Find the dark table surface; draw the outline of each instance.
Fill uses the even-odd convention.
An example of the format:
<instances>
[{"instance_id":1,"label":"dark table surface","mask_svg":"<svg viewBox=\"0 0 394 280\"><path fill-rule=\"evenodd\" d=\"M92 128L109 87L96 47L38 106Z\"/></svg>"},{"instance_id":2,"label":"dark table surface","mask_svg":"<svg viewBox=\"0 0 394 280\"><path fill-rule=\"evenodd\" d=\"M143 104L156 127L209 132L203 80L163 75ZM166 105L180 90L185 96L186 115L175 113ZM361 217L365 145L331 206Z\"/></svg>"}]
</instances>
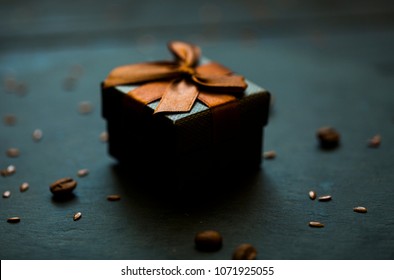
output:
<instances>
[{"instance_id":1,"label":"dark table surface","mask_svg":"<svg viewBox=\"0 0 394 280\"><path fill-rule=\"evenodd\" d=\"M133 2L69 1L54 4L50 1L1 2L0 21L0 73L3 81L0 96L0 113L2 119L10 113L18 118L14 126L0 122L0 169L15 164L17 173L0 179L0 192L11 190L11 197L0 199L0 259L230 259L235 246L249 241L258 251L258 259L394 259L394 6L391 1L302 1L284 1L203 1L182 5L176 0L161 5L154 1ZM264 161L257 173L232 180L219 180L208 190L204 188L186 193L151 185L149 181L136 180L132 171L118 165L107 153L107 144L98 138L107 126L101 115L100 83L113 67L127 63L170 58L165 42L173 39L187 40L201 45L204 55L227 66L270 91L274 99L268 125L265 129L264 150L275 150L278 158ZM204 229L216 229L223 235L224 243L222 249L213 253L201 253L194 248L194 234ZM77 178L78 184L74 199L56 202L49 191L49 183L66 176ZM319 148L315 135L317 128L330 124L341 133L341 145L336 150L324 151ZM310 200L307 193L313 189L320 195L331 194L332 201L325 203ZM366 141L376 134L382 135L382 145L377 148L369 148ZM79 114L78 105L87 100L93 107L91 114ZM15 158L6 157L6 150L12 147L20 149L20 156ZM37 128L43 131L42 141L34 142L30 134ZM318 220L325 224L325 228L310 228L307 223L312 220ZM123 198L117 202L106 201L106 195L118 193ZM79 179L75 173L83 168L90 169L90 175ZM353 206L368 207L368 214L353 213ZM12 224L5 222L11 216L21 216L21 223ZM18 190L22 181L30 184L29 190L23 193ZM74 223L72 215L79 210L84 216ZM12 79L17 81L18 87L12 86Z\"/></svg>"}]
</instances>

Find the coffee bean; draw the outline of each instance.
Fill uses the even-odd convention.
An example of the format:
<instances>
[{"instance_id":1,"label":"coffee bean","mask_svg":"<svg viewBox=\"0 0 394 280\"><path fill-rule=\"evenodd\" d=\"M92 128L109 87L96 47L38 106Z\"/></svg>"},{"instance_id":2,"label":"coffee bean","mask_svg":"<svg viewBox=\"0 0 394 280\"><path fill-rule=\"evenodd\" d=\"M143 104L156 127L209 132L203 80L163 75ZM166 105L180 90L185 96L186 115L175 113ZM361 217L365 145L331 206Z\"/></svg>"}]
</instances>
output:
<instances>
[{"instance_id":1,"label":"coffee bean","mask_svg":"<svg viewBox=\"0 0 394 280\"><path fill-rule=\"evenodd\" d=\"M381 142L381 136L379 135L375 135L375 136L370 139L369 138L368 145L369 147L374 148L378 148L380 146Z\"/></svg>"},{"instance_id":2,"label":"coffee bean","mask_svg":"<svg viewBox=\"0 0 394 280\"><path fill-rule=\"evenodd\" d=\"M272 150L273 151L268 151L264 152L263 157L266 159L274 159L276 156L276 152Z\"/></svg>"},{"instance_id":3,"label":"coffee bean","mask_svg":"<svg viewBox=\"0 0 394 280\"><path fill-rule=\"evenodd\" d=\"M43 136L42 130L38 129L36 129L35 131L34 129L32 136L33 140L37 142L41 140Z\"/></svg>"},{"instance_id":4,"label":"coffee bean","mask_svg":"<svg viewBox=\"0 0 394 280\"><path fill-rule=\"evenodd\" d=\"M5 177L8 176L9 176L15 173L16 171L16 169L14 165L9 165L6 169L0 170L0 174Z\"/></svg>"},{"instance_id":5,"label":"coffee bean","mask_svg":"<svg viewBox=\"0 0 394 280\"><path fill-rule=\"evenodd\" d=\"M315 200L316 198L316 193L314 191L310 191L309 194L309 196L311 200Z\"/></svg>"},{"instance_id":6,"label":"coffee bean","mask_svg":"<svg viewBox=\"0 0 394 280\"><path fill-rule=\"evenodd\" d=\"M252 260L256 259L257 254L257 250L250 244L246 243L238 246L235 250L232 258L235 260Z\"/></svg>"},{"instance_id":7,"label":"coffee bean","mask_svg":"<svg viewBox=\"0 0 394 280\"><path fill-rule=\"evenodd\" d=\"M9 165L6 170L8 173L9 174L14 174L16 171L16 167L13 165Z\"/></svg>"},{"instance_id":8,"label":"coffee bean","mask_svg":"<svg viewBox=\"0 0 394 280\"><path fill-rule=\"evenodd\" d=\"M353 210L354 212L361 213L367 213L367 208L360 206L356 207L354 207Z\"/></svg>"},{"instance_id":9,"label":"coffee bean","mask_svg":"<svg viewBox=\"0 0 394 280\"><path fill-rule=\"evenodd\" d=\"M78 169L77 176L80 177L84 177L88 175L89 174L89 170L87 169L80 169L79 171Z\"/></svg>"},{"instance_id":10,"label":"coffee bean","mask_svg":"<svg viewBox=\"0 0 394 280\"><path fill-rule=\"evenodd\" d=\"M15 93L21 96L23 96L27 93L28 89L28 88L25 82L19 81L16 78L13 74L8 74L4 79L4 87L7 93Z\"/></svg>"},{"instance_id":11,"label":"coffee bean","mask_svg":"<svg viewBox=\"0 0 394 280\"><path fill-rule=\"evenodd\" d=\"M109 195L107 196L107 200L112 201L119 201L121 198L121 196L116 194L111 194L113 195Z\"/></svg>"},{"instance_id":12,"label":"coffee bean","mask_svg":"<svg viewBox=\"0 0 394 280\"><path fill-rule=\"evenodd\" d=\"M50 185L50 190L54 195L59 196L71 194L74 189L76 188L77 184L77 183L74 179L70 178L63 178L56 181Z\"/></svg>"},{"instance_id":13,"label":"coffee bean","mask_svg":"<svg viewBox=\"0 0 394 280\"><path fill-rule=\"evenodd\" d=\"M11 217L7 219L7 222L10 223L19 223L21 219L19 218L21 217Z\"/></svg>"},{"instance_id":14,"label":"coffee bean","mask_svg":"<svg viewBox=\"0 0 394 280\"><path fill-rule=\"evenodd\" d=\"M2 198L9 198L11 196L11 192L9 191L5 191L2 196L4 197Z\"/></svg>"},{"instance_id":15,"label":"coffee bean","mask_svg":"<svg viewBox=\"0 0 394 280\"><path fill-rule=\"evenodd\" d=\"M338 146L340 141L340 135L334 128L330 127L326 126L328 127L323 127L319 128L316 134L318 139L320 143L321 148L326 149L330 149L334 148Z\"/></svg>"},{"instance_id":16,"label":"coffee bean","mask_svg":"<svg viewBox=\"0 0 394 280\"><path fill-rule=\"evenodd\" d=\"M100 140L103 142L108 142L109 136L107 132L105 131L101 133L100 136Z\"/></svg>"},{"instance_id":17,"label":"coffee bean","mask_svg":"<svg viewBox=\"0 0 394 280\"><path fill-rule=\"evenodd\" d=\"M25 182L21 184L20 187L20 192L24 192L28 190L29 186L30 185L26 182Z\"/></svg>"},{"instance_id":18,"label":"coffee bean","mask_svg":"<svg viewBox=\"0 0 394 280\"><path fill-rule=\"evenodd\" d=\"M223 239L220 233L216 231L211 230L208 230L197 233L195 237L195 244L197 249L201 251L215 251L219 250L222 246L222 243Z\"/></svg>"},{"instance_id":19,"label":"coffee bean","mask_svg":"<svg viewBox=\"0 0 394 280\"><path fill-rule=\"evenodd\" d=\"M11 126L15 125L17 121L17 119L15 115L10 115L12 114L4 116L3 120L6 125Z\"/></svg>"},{"instance_id":20,"label":"coffee bean","mask_svg":"<svg viewBox=\"0 0 394 280\"><path fill-rule=\"evenodd\" d=\"M82 213L80 212L78 212L74 214L73 219L75 221L79 220L82 216Z\"/></svg>"},{"instance_id":21,"label":"coffee bean","mask_svg":"<svg viewBox=\"0 0 394 280\"><path fill-rule=\"evenodd\" d=\"M320 196L318 199L318 200L324 202L329 201L333 198L329 195L324 195L326 196Z\"/></svg>"},{"instance_id":22,"label":"coffee bean","mask_svg":"<svg viewBox=\"0 0 394 280\"><path fill-rule=\"evenodd\" d=\"M80 102L78 108L80 109L78 109L80 114L88 114L92 112L93 108L92 104L88 101L82 101L84 102Z\"/></svg>"},{"instance_id":23,"label":"coffee bean","mask_svg":"<svg viewBox=\"0 0 394 280\"><path fill-rule=\"evenodd\" d=\"M316 221L311 221L310 223L309 221L309 226L312 227L316 227L320 228L324 227L324 224L321 223Z\"/></svg>"},{"instance_id":24,"label":"coffee bean","mask_svg":"<svg viewBox=\"0 0 394 280\"><path fill-rule=\"evenodd\" d=\"M17 157L21 154L20 153L19 149L15 148L9 148L6 153L7 156L10 157Z\"/></svg>"}]
</instances>

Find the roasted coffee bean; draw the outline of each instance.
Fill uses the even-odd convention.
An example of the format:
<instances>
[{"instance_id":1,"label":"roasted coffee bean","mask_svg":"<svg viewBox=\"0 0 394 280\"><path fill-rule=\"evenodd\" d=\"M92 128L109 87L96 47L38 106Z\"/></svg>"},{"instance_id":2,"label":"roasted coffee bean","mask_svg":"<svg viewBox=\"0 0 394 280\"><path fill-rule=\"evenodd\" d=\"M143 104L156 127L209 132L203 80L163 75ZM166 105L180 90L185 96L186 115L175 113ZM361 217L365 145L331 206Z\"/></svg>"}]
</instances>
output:
<instances>
[{"instance_id":1,"label":"roasted coffee bean","mask_svg":"<svg viewBox=\"0 0 394 280\"><path fill-rule=\"evenodd\" d=\"M5 191L2 196L4 197L2 198L9 198L11 196L11 192L9 191Z\"/></svg>"},{"instance_id":2,"label":"roasted coffee bean","mask_svg":"<svg viewBox=\"0 0 394 280\"><path fill-rule=\"evenodd\" d=\"M257 254L257 250L250 244L246 243L238 246L235 250L232 258L235 260L252 260L256 259Z\"/></svg>"},{"instance_id":3,"label":"roasted coffee bean","mask_svg":"<svg viewBox=\"0 0 394 280\"><path fill-rule=\"evenodd\" d=\"M80 212L78 212L74 214L73 219L75 221L79 220L82 216L82 213Z\"/></svg>"},{"instance_id":4,"label":"roasted coffee bean","mask_svg":"<svg viewBox=\"0 0 394 280\"><path fill-rule=\"evenodd\" d=\"M70 178L63 178L56 181L50 185L50 191L55 195L59 195L59 196L63 195L67 195L72 193L72 191L76 188L77 184L77 183L74 179Z\"/></svg>"},{"instance_id":5,"label":"roasted coffee bean","mask_svg":"<svg viewBox=\"0 0 394 280\"><path fill-rule=\"evenodd\" d=\"M371 138L368 142L368 146L372 148L376 148L380 146L381 142L381 136L379 135L375 135L375 136Z\"/></svg>"},{"instance_id":6,"label":"roasted coffee bean","mask_svg":"<svg viewBox=\"0 0 394 280\"><path fill-rule=\"evenodd\" d=\"M29 186L30 185L26 182L25 182L21 184L19 190L20 188L20 192L24 192L28 190Z\"/></svg>"},{"instance_id":7,"label":"roasted coffee bean","mask_svg":"<svg viewBox=\"0 0 394 280\"><path fill-rule=\"evenodd\" d=\"M101 133L100 136L100 140L103 142L108 142L109 136L107 132L105 131Z\"/></svg>"},{"instance_id":8,"label":"roasted coffee bean","mask_svg":"<svg viewBox=\"0 0 394 280\"><path fill-rule=\"evenodd\" d=\"M88 101L83 101L79 103L78 109L80 114L88 114L92 112L93 108L92 104Z\"/></svg>"},{"instance_id":9,"label":"roasted coffee bean","mask_svg":"<svg viewBox=\"0 0 394 280\"><path fill-rule=\"evenodd\" d=\"M309 221L309 226L312 227L316 227L320 228L324 227L324 224L321 223L316 221L311 221L310 223Z\"/></svg>"},{"instance_id":10,"label":"roasted coffee bean","mask_svg":"<svg viewBox=\"0 0 394 280\"><path fill-rule=\"evenodd\" d=\"M11 217L7 219L7 222L10 223L19 223L21 219L19 218L21 217Z\"/></svg>"},{"instance_id":11,"label":"roasted coffee bean","mask_svg":"<svg viewBox=\"0 0 394 280\"><path fill-rule=\"evenodd\" d=\"M367 213L367 208L360 206L356 206L358 207L354 207L353 210L354 212L361 213Z\"/></svg>"},{"instance_id":12,"label":"roasted coffee bean","mask_svg":"<svg viewBox=\"0 0 394 280\"><path fill-rule=\"evenodd\" d=\"M6 153L7 156L10 157L17 157L21 154L20 153L19 149L15 148L9 148Z\"/></svg>"},{"instance_id":13,"label":"roasted coffee bean","mask_svg":"<svg viewBox=\"0 0 394 280\"><path fill-rule=\"evenodd\" d=\"M12 126L16 124L17 120L16 116L14 115L5 115L3 120L6 125Z\"/></svg>"},{"instance_id":14,"label":"roasted coffee bean","mask_svg":"<svg viewBox=\"0 0 394 280\"><path fill-rule=\"evenodd\" d=\"M223 239L220 233L216 231L211 230L208 230L197 233L195 237L195 244L197 249L201 251L215 251L219 250L222 246Z\"/></svg>"},{"instance_id":15,"label":"roasted coffee bean","mask_svg":"<svg viewBox=\"0 0 394 280\"><path fill-rule=\"evenodd\" d=\"M80 169L79 171L78 169L77 176L80 177L84 177L88 175L89 174L89 170L87 169Z\"/></svg>"},{"instance_id":16,"label":"roasted coffee bean","mask_svg":"<svg viewBox=\"0 0 394 280\"><path fill-rule=\"evenodd\" d=\"M318 200L324 202L329 201L333 198L329 195L324 195L326 196L320 196L318 199Z\"/></svg>"},{"instance_id":17,"label":"roasted coffee bean","mask_svg":"<svg viewBox=\"0 0 394 280\"><path fill-rule=\"evenodd\" d=\"M41 140L43 136L42 130L38 129L36 129L35 131L34 129L32 136L33 140L37 142Z\"/></svg>"},{"instance_id":18,"label":"roasted coffee bean","mask_svg":"<svg viewBox=\"0 0 394 280\"><path fill-rule=\"evenodd\" d=\"M266 159L272 159L276 158L276 152L272 150L270 151L268 151L264 152L263 157Z\"/></svg>"},{"instance_id":19,"label":"roasted coffee bean","mask_svg":"<svg viewBox=\"0 0 394 280\"><path fill-rule=\"evenodd\" d=\"M310 191L309 194L309 196L311 200L315 200L317 195L316 194L314 191Z\"/></svg>"},{"instance_id":20,"label":"roasted coffee bean","mask_svg":"<svg viewBox=\"0 0 394 280\"><path fill-rule=\"evenodd\" d=\"M340 141L340 135L334 128L330 127L321 127L323 128L319 128L316 134L318 139L320 143L321 148L328 149L334 148L338 146Z\"/></svg>"},{"instance_id":21,"label":"roasted coffee bean","mask_svg":"<svg viewBox=\"0 0 394 280\"><path fill-rule=\"evenodd\" d=\"M14 165L9 165L6 169L0 170L0 174L5 177L8 176L9 176L15 173L16 171L16 169Z\"/></svg>"},{"instance_id":22,"label":"roasted coffee bean","mask_svg":"<svg viewBox=\"0 0 394 280\"><path fill-rule=\"evenodd\" d=\"M4 79L4 87L6 92L11 93L15 93L18 95L23 96L27 93L28 89L28 88L25 82L19 81L17 79L13 74L7 74L6 78L5 76Z\"/></svg>"},{"instance_id":23,"label":"roasted coffee bean","mask_svg":"<svg viewBox=\"0 0 394 280\"><path fill-rule=\"evenodd\" d=\"M121 198L121 196L116 194L111 194L113 195L109 195L107 196L107 200L112 201L119 201Z\"/></svg>"},{"instance_id":24,"label":"roasted coffee bean","mask_svg":"<svg viewBox=\"0 0 394 280\"><path fill-rule=\"evenodd\" d=\"M16 167L13 165L9 165L6 170L8 173L9 174L14 174L16 171Z\"/></svg>"}]
</instances>

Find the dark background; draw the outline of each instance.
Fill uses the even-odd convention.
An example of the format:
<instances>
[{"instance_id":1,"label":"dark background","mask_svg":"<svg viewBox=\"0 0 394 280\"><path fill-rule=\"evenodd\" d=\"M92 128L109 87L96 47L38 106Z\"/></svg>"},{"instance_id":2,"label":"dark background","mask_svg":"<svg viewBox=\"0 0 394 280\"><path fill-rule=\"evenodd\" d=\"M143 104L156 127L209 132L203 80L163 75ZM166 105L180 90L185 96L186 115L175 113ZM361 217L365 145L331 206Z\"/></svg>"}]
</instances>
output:
<instances>
[{"instance_id":1,"label":"dark background","mask_svg":"<svg viewBox=\"0 0 394 280\"><path fill-rule=\"evenodd\" d=\"M248 241L258 249L258 259L394 259L394 51L394 1L190 1L1 1L0 5L0 110L1 118L11 113L18 118L13 127L0 122L0 169L12 164L18 169L14 175L0 178L0 191L12 191L11 197L0 201L0 259L230 259L235 246ZM132 170L125 170L107 155L107 144L100 141L99 136L106 124L101 117L99 84L113 67L129 63L170 58L165 43L173 39L190 41L201 46L205 56L220 62L273 93L274 102L265 134L264 150L276 150L278 158L263 163L259 172L233 180L221 180L208 190L204 188L179 193L166 186L152 186L148 177L145 181L136 180ZM216 253L202 253L194 249L194 234L203 229L214 229L223 233L224 247ZM79 183L73 200L61 202L53 200L48 185L55 180L67 176L75 177ZM333 151L320 151L315 136L316 129L325 125L333 125L341 134L341 146ZM330 194L334 199L327 203L309 200L308 193L313 188L319 195ZM78 112L78 103L88 100L93 106L93 112L84 116ZM382 135L382 145L375 149L367 147L367 140L376 134ZM31 137L33 129L42 129L44 136L40 142L34 142ZM19 158L7 158L6 152L9 147L20 148ZM107 202L106 195L118 192L123 198L118 202ZM310 220L320 220L326 227L319 229L307 227ZM77 178L76 171L87 167L91 172L86 178ZM359 205L368 207L368 214L353 213L352 208ZM5 219L12 216L21 216L20 224L8 224ZM30 189L24 193L19 193L19 185L26 181L30 183ZM83 218L75 223L71 217L78 211L82 212ZM19 87L10 87L9 80L16 80Z\"/></svg>"}]
</instances>

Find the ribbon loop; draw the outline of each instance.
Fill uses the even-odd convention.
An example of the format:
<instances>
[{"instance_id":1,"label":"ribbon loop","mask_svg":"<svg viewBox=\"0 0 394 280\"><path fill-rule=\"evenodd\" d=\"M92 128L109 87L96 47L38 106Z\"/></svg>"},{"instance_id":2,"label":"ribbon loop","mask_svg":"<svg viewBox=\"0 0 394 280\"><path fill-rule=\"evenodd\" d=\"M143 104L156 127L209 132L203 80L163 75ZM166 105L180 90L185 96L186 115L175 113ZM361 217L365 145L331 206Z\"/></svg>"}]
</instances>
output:
<instances>
[{"instance_id":1,"label":"ribbon loop","mask_svg":"<svg viewBox=\"0 0 394 280\"><path fill-rule=\"evenodd\" d=\"M213 62L209 62L209 63L201 65L197 67L196 68L196 73L199 75L229 75L233 72L231 70L218 63Z\"/></svg>"},{"instance_id":2,"label":"ribbon loop","mask_svg":"<svg viewBox=\"0 0 394 280\"><path fill-rule=\"evenodd\" d=\"M184 64L188 66L194 66L198 63L200 56L200 52L201 54L200 48L194 45L181 42L177 41L173 41L168 44L168 47L170 50L180 62L182 64Z\"/></svg>"},{"instance_id":3,"label":"ribbon loop","mask_svg":"<svg viewBox=\"0 0 394 280\"><path fill-rule=\"evenodd\" d=\"M242 76L233 75L229 76L222 75L210 76L194 75L192 78L196 83L202 86L210 88L215 91L225 91L231 93L237 93L241 92L245 89L244 84L245 84L244 80Z\"/></svg>"},{"instance_id":4,"label":"ribbon loop","mask_svg":"<svg viewBox=\"0 0 394 280\"><path fill-rule=\"evenodd\" d=\"M173 62L153 62L151 63L143 63L128 65L120 66L112 70L104 82L104 87L110 87L118 85L132 84L146 82L168 78L172 78L176 77L181 73L177 64Z\"/></svg>"}]
</instances>

